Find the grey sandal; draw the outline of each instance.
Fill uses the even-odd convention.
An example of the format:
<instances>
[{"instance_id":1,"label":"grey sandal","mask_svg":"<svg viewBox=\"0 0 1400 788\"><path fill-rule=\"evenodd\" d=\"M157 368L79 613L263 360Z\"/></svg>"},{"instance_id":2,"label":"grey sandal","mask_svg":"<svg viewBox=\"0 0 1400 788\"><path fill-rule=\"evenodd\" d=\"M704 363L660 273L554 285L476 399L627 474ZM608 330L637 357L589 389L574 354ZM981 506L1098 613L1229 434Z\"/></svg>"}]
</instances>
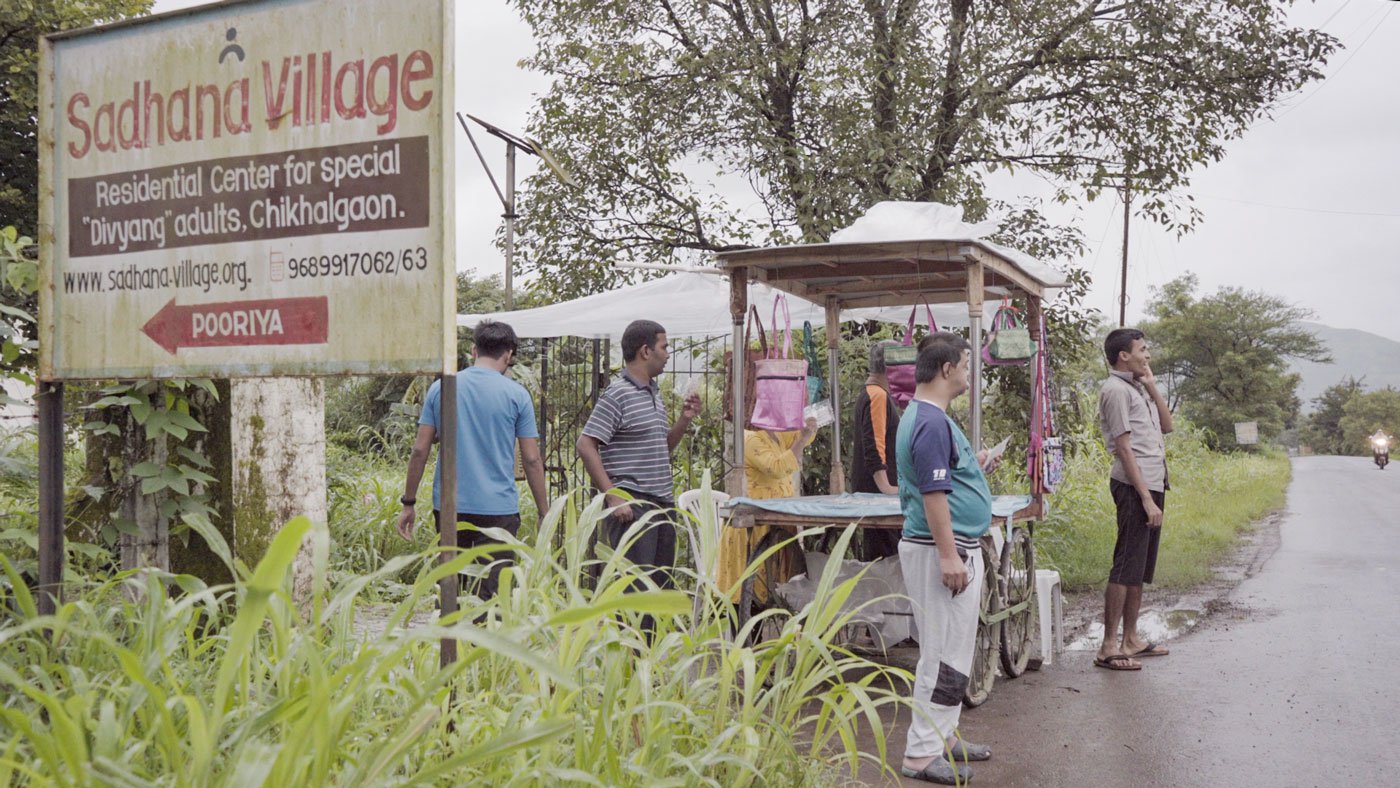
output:
<instances>
[{"instance_id":1,"label":"grey sandal","mask_svg":"<svg viewBox=\"0 0 1400 788\"><path fill-rule=\"evenodd\" d=\"M968 767L951 764L945 757L940 756L932 761L921 770L916 771L907 767L901 767L901 774L905 777L946 785L957 785L969 783L972 778L972 772Z\"/></svg>"},{"instance_id":2,"label":"grey sandal","mask_svg":"<svg viewBox=\"0 0 1400 788\"><path fill-rule=\"evenodd\" d=\"M956 745L949 749L947 757L951 760L965 762L990 760L992 753L990 747L968 742L958 739Z\"/></svg>"}]
</instances>

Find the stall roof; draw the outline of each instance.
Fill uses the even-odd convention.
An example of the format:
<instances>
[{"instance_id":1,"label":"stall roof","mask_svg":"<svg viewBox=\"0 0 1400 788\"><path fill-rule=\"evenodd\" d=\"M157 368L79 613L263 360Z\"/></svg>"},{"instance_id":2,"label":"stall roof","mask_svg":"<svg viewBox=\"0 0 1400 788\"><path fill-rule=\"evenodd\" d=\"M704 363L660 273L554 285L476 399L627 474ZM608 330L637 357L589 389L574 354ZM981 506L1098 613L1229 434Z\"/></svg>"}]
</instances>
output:
<instances>
[{"instance_id":1,"label":"stall roof","mask_svg":"<svg viewBox=\"0 0 1400 788\"><path fill-rule=\"evenodd\" d=\"M509 323L520 338L540 338L564 336L620 339L627 324L636 319L653 319L666 327L669 338L731 336L732 322L729 310L730 286L726 276L686 271L610 291L537 308L485 314L459 314L458 325L469 327L486 318ZM844 309L842 318L849 321L868 320L904 324L909 316L908 308ZM824 308L799 297L790 297L789 305L794 328L809 320L817 327L824 326ZM941 327L966 327L969 321L966 305L934 305L932 314ZM747 302L758 306L765 326L770 320L774 290L766 285L751 282Z\"/></svg>"},{"instance_id":2,"label":"stall roof","mask_svg":"<svg viewBox=\"0 0 1400 788\"><path fill-rule=\"evenodd\" d=\"M724 270L746 267L750 281L759 281L819 304L832 296L842 308L904 306L924 298L933 303L966 303L970 269L980 263L985 300L999 299L1007 290L1017 290L1041 299L1048 289L1065 286L1065 279L1053 269L1023 254L980 239L949 238L939 239L853 242L780 246L716 253L717 261Z\"/></svg>"},{"instance_id":3,"label":"stall roof","mask_svg":"<svg viewBox=\"0 0 1400 788\"><path fill-rule=\"evenodd\" d=\"M763 282L819 304L833 298L840 307L883 307L908 304L919 301L976 303L997 298L1014 289L1041 298L1046 290L1067 284L1059 272L1024 253L985 240L997 227L998 221L964 222L962 207L928 202L885 201L877 203L847 227L833 233L829 243L779 246L718 253L716 257L722 269L746 268L748 280ZM980 276L982 293L969 293L970 274L973 280Z\"/></svg>"}]
</instances>

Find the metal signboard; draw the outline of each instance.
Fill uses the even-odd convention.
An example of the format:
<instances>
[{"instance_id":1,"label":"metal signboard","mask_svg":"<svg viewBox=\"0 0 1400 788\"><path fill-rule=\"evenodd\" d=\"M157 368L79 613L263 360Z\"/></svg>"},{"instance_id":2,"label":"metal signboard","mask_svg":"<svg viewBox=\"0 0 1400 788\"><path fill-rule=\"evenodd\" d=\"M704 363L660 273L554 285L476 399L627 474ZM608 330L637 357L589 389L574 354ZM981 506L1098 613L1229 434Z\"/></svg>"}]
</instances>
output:
<instances>
[{"instance_id":1,"label":"metal signboard","mask_svg":"<svg viewBox=\"0 0 1400 788\"><path fill-rule=\"evenodd\" d=\"M1242 445L1254 445L1258 443L1258 426L1256 421L1234 423L1234 427L1237 444Z\"/></svg>"},{"instance_id":2,"label":"metal signboard","mask_svg":"<svg viewBox=\"0 0 1400 788\"><path fill-rule=\"evenodd\" d=\"M214 5L45 39L41 51L41 299L40 372L42 379L213 377L439 371L455 342L452 177L452 24L449 0L257 0Z\"/></svg>"}]
</instances>

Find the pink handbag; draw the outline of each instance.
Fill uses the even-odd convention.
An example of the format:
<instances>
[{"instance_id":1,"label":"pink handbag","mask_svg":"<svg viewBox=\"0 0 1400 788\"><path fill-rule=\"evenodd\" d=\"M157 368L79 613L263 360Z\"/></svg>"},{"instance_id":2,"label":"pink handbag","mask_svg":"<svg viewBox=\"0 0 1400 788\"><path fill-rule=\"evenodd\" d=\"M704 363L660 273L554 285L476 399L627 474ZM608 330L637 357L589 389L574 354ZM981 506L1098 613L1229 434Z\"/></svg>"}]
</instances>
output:
<instances>
[{"instance_id":1,"label":"pink handbag","mask_svg":"<svg viewBox=\"0 0 1400 788\"><path fill-rule=\"evenodd\" d=\"M768 357L755 361L755 402L750 424L752 428L779 431L800 430L804 424L803 413L807 398L807 360L803 358L792 358L791 323L786 297L781 294L775 296L772 325L775 333ZM784 340L780 357L777 345L777 311L781 302L785 319Z\"/></svg>"},{"instance_id":2,"label":"pink handbag","mask_svg":"<svg viewBox=\"0 0 1400 788\"><path fill-rule=\"evenodd\" d=\"M884 354L889 393L899 408L904 408L913 397L916 385L915 374L917 351L913 346L913 330L917 313L916 305L909 318L905 335L901 345L897 347L887 347ZM926 301L924 301L930 332L937 332L938 328Z\"/></svg>"}]
</instances>

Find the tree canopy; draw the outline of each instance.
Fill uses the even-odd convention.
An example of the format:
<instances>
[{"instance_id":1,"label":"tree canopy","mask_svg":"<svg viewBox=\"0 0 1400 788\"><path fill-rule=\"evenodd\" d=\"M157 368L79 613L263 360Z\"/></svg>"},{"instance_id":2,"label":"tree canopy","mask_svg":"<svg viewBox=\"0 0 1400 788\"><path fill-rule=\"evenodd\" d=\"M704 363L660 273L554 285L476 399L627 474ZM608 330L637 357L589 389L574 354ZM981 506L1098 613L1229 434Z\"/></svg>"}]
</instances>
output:
<instances>
[{"instance_id":1,"label":"tree canopy","mask_svg":"<svg viewBox=\"0 0 1400 788\"><path fill-rule=\"evenodd\" d=\"M1301 441L1314 452L1321 454L1361 454L1365 449L1363 445L1350 446L1346 443L1341 424L1350 400L1364 391L1364 381L1349 376L1328 388L1312 401L1315 409L1308 418L1301 434Z\"/></svg>"},{"instance_id":2,"label":"tree canopy","mask_svg":"<svg viewBox=\"0 0 1400 788\"><path fill-rule=\"evenodd\" d=\"M1324 363L1332 361L1325 345L1297 322L1311 316L1311 311L1267 294L1228 287L1206 296L1197 297L1198 278L1189 273L1156 289L1147 310L1153 319L1142 326L1153 353L1153 372L1167 379L1170 403L1198 425L1209 429L1213 449L1233 445L1233 423L1257 421L1261 440L1271 440L1294 422L1300 406L1296 393L1300 376L1287 370L1289 358Z\"/></svg>"},{"instance_id":3,"label":"tree canopy","mask_svg":"<svg viewBox=\"0 0 1400 788\"><path fill-rule=\"evenodd\" d=\"M149 0L0 0L0 226L13 225L25 233L36 230L38 183L37 137L38 121L38 40L41 35L109 22L145 13L153 3Z\"/></svg>"},{"instance_id":4,"label":"tree canopy","mask_svg":"<svg viewBox=\"0 0 1400 788\"><path fill-rule=\"evenodd\" d=\"M1182 190L1193 167L1223 157L1224 144L1312 78L1338 43L1325 33L1289 26L1284 2L1048 0L984 3L956 0L513 0L534 32L539 49L526 63L554 79L530 120L529 133L562 159L582 188L568 187L548 174L536 175L524 189L521 254L526 271L547 272L536 285L558 296L595 290L609 279L604 267L617 257L656 263L688 252L721 250L754 243L825 240L877 201L892 199L961 203L977 221L998 208L1022 216L1001 240L1048 259L1076 250L1077 236L1036 222L1037 206L993 199L984 187L987 174L1002 167L1030 170L1057 185L1059 199L1095 194L1130 179L1137 211L1184 228L1198 217Z\"/></svg>"},{"instance_id":5,"label":"tree canopy","mask_svg":"<svg viewBox=\"0 0 1400 788\"><path fill-rule=\"evenodd\" d=\"M1348 401L1339 424L1343 439L1341 454L1370 454L1369 436L1379 430L1393 437L1400 436L1400 390L1388 388L1358 394Z\"/></svg>"}]
</instances>

